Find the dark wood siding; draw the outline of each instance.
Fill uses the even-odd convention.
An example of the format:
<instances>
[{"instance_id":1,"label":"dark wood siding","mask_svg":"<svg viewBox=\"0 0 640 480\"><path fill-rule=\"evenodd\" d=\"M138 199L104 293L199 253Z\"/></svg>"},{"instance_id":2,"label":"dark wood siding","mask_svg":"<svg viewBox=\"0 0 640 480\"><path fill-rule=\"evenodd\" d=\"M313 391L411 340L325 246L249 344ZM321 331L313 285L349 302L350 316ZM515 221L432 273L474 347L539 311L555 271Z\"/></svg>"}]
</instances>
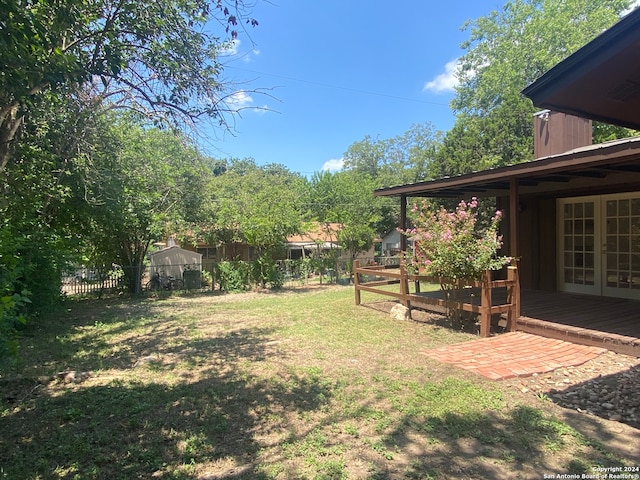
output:
<instances>
[{"instance_id":1,"label":"dark wood siding","mask_svg":"<svg viewBox=\"0 0 640 480\"><path fill-rule=\"evenodd\" d=\"M579 147L587 146L592 144L592 121L586 119L562 113L546 111L534 117L534 158L540 158L552 155L560 154Z\"/></svg>"},{"instance_id":2,"label":"dark wood siding","mask_svg":"<svg viewBox=\"0 0 640 480\"><path fill-rule=\"evenodd\" d=\"M522 288L551 291L556 291L556 202L554 198L538 197L523 197L519 203L519 274ZM508 209L508 197L499 197L497 207L503 209L504 213L501 229L503 235L504 245L501 253L507 255L512 252L509 234L510 215Z\"/></svg>"}]
</instances>

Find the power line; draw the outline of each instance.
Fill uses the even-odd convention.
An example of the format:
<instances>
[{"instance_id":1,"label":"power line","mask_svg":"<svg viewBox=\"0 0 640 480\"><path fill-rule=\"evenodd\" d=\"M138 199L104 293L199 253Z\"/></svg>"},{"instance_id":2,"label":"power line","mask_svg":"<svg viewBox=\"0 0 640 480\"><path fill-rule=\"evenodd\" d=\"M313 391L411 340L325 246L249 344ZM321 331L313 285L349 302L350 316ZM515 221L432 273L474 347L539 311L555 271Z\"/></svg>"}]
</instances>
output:
<instances>
[{"instance_id":1,"label":"power line","mask_svg":"<svg viewBox=\"0 0 640 480\"><path fill-rule=\"evenodd\" d=\"M373 92L347 87L329 84L320 82L301 79L287 76L267 73L244 68L228 65L224 68L232 68L243 71L282 79L289 80L312 85L352 92L367 95L389 98L393 99L426 104L448 107L450 106L445 103L434 102L412 98L405 97L387 94L377 92Z\"/></svg>"}]
</instances>

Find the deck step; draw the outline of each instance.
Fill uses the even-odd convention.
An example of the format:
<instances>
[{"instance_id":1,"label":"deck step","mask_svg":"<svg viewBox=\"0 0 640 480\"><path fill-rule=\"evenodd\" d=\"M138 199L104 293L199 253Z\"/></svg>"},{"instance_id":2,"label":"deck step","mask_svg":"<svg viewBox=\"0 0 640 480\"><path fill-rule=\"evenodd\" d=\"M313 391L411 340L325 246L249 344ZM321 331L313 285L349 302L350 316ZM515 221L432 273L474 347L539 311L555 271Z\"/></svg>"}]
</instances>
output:
<instances>
[{"instance_id":1,"label":"deck step","mask_svg":"<svg viewBox=\"0 0 640 480\"><path fill-rule=\"evenodd\" d=\"M572 342L577 344L602 347L614 352L637 357L640 357L640 339L633 337L612 333L567 325L526 317L520 317L516 323L516 330L545 337Z\"/></svg>"}]
</instances>

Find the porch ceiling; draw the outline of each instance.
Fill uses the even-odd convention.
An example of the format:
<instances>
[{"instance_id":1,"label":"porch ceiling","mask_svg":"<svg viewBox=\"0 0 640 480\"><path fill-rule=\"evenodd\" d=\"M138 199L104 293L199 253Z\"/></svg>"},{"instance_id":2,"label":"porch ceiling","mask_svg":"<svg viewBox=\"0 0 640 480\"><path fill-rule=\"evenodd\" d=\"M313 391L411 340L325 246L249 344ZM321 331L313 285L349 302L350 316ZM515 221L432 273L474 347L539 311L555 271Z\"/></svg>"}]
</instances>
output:
<instances>
[{"instance_id":1,"label":"porch ceiling","mask_svg":"<svg viewBox=\"0 0 640 480\"><path fill-rule=\"evenodd\" d=\"M640 136L579 148L562 154L545 157L525 163L430 181L379 189L373 193L377 196L397 196L451 198L504 196L509 193L511 179L517 180L520 195L554 195L559 196L584 190L593 191L632 188L637 189L640 185Z\"/></svg>"},{"instance_id":2,"label":"porch ceiling","mask_svg":"<svg viewBox=\"0 0 640 480\"><path fill-rule=\"evenodd\" d=\"M522 93L533 101L536 106L581 117L640 130L640 9L636 9L592 41L558 64L533 83L524 89Z\"/></svg>"}]
</instances>

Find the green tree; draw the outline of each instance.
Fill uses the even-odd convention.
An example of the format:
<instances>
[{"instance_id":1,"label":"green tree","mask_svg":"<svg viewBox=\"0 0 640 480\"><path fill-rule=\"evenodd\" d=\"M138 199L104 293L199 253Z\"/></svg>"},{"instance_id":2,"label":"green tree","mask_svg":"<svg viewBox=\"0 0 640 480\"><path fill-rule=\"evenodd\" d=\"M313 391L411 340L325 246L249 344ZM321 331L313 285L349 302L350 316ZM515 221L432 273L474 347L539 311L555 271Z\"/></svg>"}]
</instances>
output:
<instances>
[{"instance_id":1,"label":"green tree","mask_svg":"<svg viewBox=\"0 0 640 480\"><path fill-rule=\"evenodd\" d=\"M438 177L528 161L533 157L533 115L535 109L531 102L520 94L523 88L618 20L621 13L630 6L630 0L510 0L501 9L466 24L465 29L470 32L469 38L462 46L466 52L460 59L459 85L451 105L457 115L456 124L444 137L442 149L432 167L432 174ZM627 129L599 126L594 129L594 141L630 135Z\"/></svg>"},{"instance_id":2,"label":"green tree","mask_svg":"<svg viewBox=\"0 0 640 480\"><path fill-rule=\"evenodd\" d=\"M352 260L364 251L368 250L372 247L382 219L381 210L376 204L378 199L373 196L375 181L367 175L354 170L346 170L339 172L316 172L311 179L307 199L310 210L311 219L324 223L326 222L337 223L341 226L337 239L342 248L348 251Z\"/></svg>"},{"instance_id":3,"label":"green tree","mask_svg":"<svg viewBox=\"0 0 640 480\"><path fill-rule=\"evenodd\" d=\"M46 92L64 88L90 92L94 101L127 107L160 121L176 124L191 124L203 116L216 118L224 122L226 86L219 81L222 68L217 54L230 39L235 38L241 21L256 26L256 21L250 18L244 2L240 0L187 0L120 0L116 1L78 0L53 1L49 0L0 0L0 169L4 168L11 155L11 147L26 114L34 111L33 100ZM209 26L220 25L223 32L210 31Z\"/></svg>"},{"instance_id":4,"label":"green tree","mask_svg":"<svg viewBox=\"0 0 640 480\"><path fill-rule=\"evenodd\" d=\"M305 181L300 175L292 172L281 164L256 165L253 159L233 159L228 163L225 172L212 178L207 188L208 195L207 204L204 208L200 235L213 244L222 244L245 243L256 250L258 270L256 277L264 286L273 280L275 260L288 236L299 232L301 227L301 202Z\"/></svg>"},{"instance_id":5,"label":"green tree","mask_svg":"<svg viewBox=\"0 0 640 480\"><path fill-rule=\"evenodd\" d=\"M344 154L344 168L368 176L376 181L377 188L387 187L407 183L422 181L428 179L429 167L435 156L441 137L441 133L437 131L431 123L427 122L423 124L414 124L402 135L390 139L376 140L367 135L364 139L353 143Z\"/></svg>"},{"instance_id":6,"label":"green tree","mask_svg":"<svg viewBox=\"0 0 640 480\"><path fill-rule=\"evenodd\" d=\"M92 183L87 185L87 191L91 201L90 217L92 234L86 237L94 257L94 263L110 264L115 263L123 268L128 288L131 293L139 293L144 260L151 244L173 234L184 224L186 216L193 215L191 209L199 207L202 190L202 180L207 174L205 161L185 137L176 133L143 126L127 118L112 119L112 125L98 154L93 158L95 175Z\"/></svg>"}]
</instances>

